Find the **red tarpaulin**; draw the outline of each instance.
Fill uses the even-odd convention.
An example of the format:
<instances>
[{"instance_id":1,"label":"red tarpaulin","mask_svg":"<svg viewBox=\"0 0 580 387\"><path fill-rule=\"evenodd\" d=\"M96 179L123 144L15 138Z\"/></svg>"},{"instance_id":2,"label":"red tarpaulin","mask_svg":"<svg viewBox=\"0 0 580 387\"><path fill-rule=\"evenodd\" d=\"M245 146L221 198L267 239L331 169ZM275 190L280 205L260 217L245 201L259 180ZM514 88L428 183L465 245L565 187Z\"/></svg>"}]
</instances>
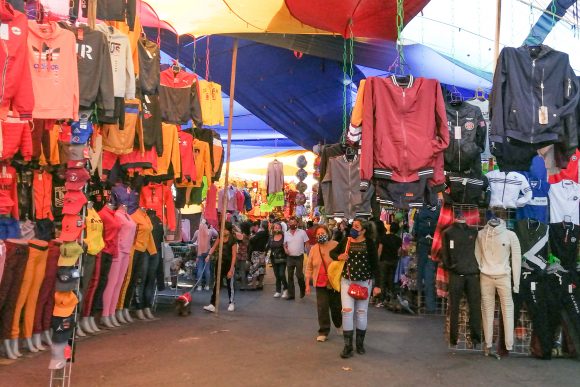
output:
<instances>
[{"instance_id":1,"label":"red tarpaulin","mask_svg":"<svg viewBox=\"0 0 580 387\"><path fill-rule=\"evenodd\" d=\"M396 40L397 34L396 22L397 12L397 0L285 0L287 8L294 17L303 23L319 29L341 34L345 37L349 37L349 20L353 20L352 29L354 37L378 38L392 40ZM405 24L420 12L430 0L405 0L404 5L404 20Z\"/></svg>"}]
</instances>

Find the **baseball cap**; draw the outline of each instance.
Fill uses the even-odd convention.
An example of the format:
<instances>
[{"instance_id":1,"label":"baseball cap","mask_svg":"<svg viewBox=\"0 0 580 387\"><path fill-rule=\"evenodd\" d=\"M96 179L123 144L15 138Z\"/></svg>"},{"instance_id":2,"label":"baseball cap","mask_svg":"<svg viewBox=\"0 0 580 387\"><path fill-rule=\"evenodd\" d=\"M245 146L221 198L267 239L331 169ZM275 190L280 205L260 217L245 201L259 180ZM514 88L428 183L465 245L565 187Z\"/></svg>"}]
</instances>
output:
<instances>
[{"instance_id":1,"label":"baseball cap","mask_svg":"<svg viewBox=\"0 0 580 387\"><path fill-rule=\"evenodd\" d=\"M79 214L83 206L87 203L87 199L83 192L77 191L71 190L73 191L67 191L64 196L63 203L63 208L62 213L72 215Z\"/></svg>"},{"instance_id":2,"label":"baseball cap","mask_svg":"<svg viewBox=\"0 0 580 387\"><path fill-rule=\"evenodd\" d=\"M79 284L80 276L79 270L73 266L74 267L59 267L57 271L55 290L59 292L63 292L70 291L77 289Z\"/></svg>"},{"instance_id":3,"label":"baseball cap","mask_svg":"<svg viewBox=\"0 0 580 387\"><path fill-rule=\"evenodd\" d=\"M79 121L72 122L71 127L71 137L70 142L73 144L85 144L89 139L93 131L93 124L89 119L92 112L91 110L79 112Z\"/></svg>"},{"instance_id":4,"label":"baseball cap","mask_svg":"<svg viewBox=\"0 0 580 387\"><path fill-rule=\"evenodd\" d=\"M55 317L63 317L65 318L71 316L75 308L78 303L78 299L76 295L73 291L65 291L67 292L56 291L54 297L55 297L55 301L53 313L53 321Z\"/></svg>"},{"instance_id":5,"label":"baseball cap","mask_svg":"<svg viewBox=\"0 0 580 387\"><path fill-rule=\"evenodd\" d=\"M117 206L124 205L128 205L130 200L130 189L127 187L121 184L116 184L111 190L112 203L116 205Z\"/></svg>"},{"instance_id":6,"label":"baseball cap","mask_svg":"<svg viewBox=\"0 0 580 387\"><path fill-rule=\"evenodd\" d=\"M60 239L64 241L74 241L78 239L80 235L81 231L85 226L84 223L79 215L64 215L62 222L62 231L60 235Z\"/></svg>"},{"instance_id":7,"label":"baseball cap","mask_svg":"<svg viewBox=\"0 0 580 387\"><path fill-rule=\"evenodd\" d=\"M73 266L76 262L78 258L83 252L82 247L76 242L66 242L61 244L60 249L60 254L58 262L58 266L69 266L67 267Z\"/></svg>"},{"instance_id":8,"label":"baseball cap","mask_svg":"<svg viewBox=\"0 0 580 387\"><path fill-rule=\"evenodd\" d=\"M67 163L67 168L84 168L86 164L86 161L81 159L82 160L68 160Z\"/></svg>"},{"instance_id":9,"label":"baseball cap","mask_svg":"<svg viewBox=\"0 0 580 387\"><path fill-rule=\"evenodd\" d=\"M80 191L84 187L86 183L90 178L89 172L84 168L68 168L65 173L66 182L65 183L65 188L68 190Z\"/></svg>"}]
</instances>

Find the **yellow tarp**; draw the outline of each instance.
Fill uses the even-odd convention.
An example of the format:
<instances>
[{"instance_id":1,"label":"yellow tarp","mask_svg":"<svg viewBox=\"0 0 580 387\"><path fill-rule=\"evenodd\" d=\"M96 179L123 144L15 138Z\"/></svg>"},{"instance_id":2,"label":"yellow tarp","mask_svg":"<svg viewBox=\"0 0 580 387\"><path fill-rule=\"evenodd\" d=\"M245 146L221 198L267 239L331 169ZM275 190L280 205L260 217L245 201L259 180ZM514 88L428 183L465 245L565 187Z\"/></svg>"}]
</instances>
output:
<instances>
[{"instance_id":1,"label":"yellow tarp","mask_svg":"<svg viewBox=\"0 0 580 387\"><path fill-rule=\"evenodd\" d=\"M286 6L284 0L145 0L155 11L160 19L171 24L179 34L190 34L194 36L235 33L265 33L312 34L326 33L327 32L304 25L292 16Z\"/></svg>"}]
</instances>

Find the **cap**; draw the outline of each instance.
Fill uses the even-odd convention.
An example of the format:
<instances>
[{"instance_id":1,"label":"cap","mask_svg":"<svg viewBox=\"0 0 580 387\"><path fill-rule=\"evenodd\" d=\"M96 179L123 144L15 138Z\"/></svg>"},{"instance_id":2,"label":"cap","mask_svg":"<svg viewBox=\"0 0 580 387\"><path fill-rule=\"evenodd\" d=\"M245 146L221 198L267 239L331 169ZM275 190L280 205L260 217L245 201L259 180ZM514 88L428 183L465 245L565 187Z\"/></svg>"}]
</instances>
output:
<instances>
[{"instance_id":1,"label":"cap","mask_svg":"<svg viewBox=\"0 0 580 387\"><path fill-rule=\"evenodd\" d=\"M128 205L129 203L130 192L130 188L127 187L121 184L116 184L111 190L111 202L117 206L124 205Z\"/></svg>"},{"instance_id":2,"label":"cap","mask_svg":"<svg viewBox=\"0 0 580 387\"><path fill-rule=\"evenodd\" d=\"M64 196L62 213L65 214L72 215L79 214L81 211L83 206L87 203L87 199L83 192L79 191L67 191Z\"/></svg>"},{"instance_id":3,"label":"cap","mask_svg":"<svg viewBox=\"0 0 580 387\"><path fill-rule=\"evenodd\" d=\"M63 292L70 291L74 290L78 288L80 278L80 274L78 269L74 267L60 267L57 271L55 290L59 292Z\"/></svg>"},{"instance_id":4,"label":"cap","mask_svg":"<svg viewBox=\"0 0 580 387\"><path fill-rule=\"evenodd\" d=\"M80 235L81 231L85 226L84 223L79 215L64 215L62 222L62 231L60 235L60 239L64 241L74 241L78 239Z\"/></svg>"},{"instance_id":5,"label":"cap","mask_svg":"<svg viewBox=\"0 0 580 387\"><path fill-rule=\"evenodd\" d=\"M65 173L66 182L65 183L65 189L70 190L78 191L82 189L90 178L89 172L84 168L69 168Z\"/></svg>"},{"instance_id":6,"label":"cap","mask_svg":"<svg viewBox=\"0 0 580 387\"><path fill-rule=\"evenodd\" d=\"M84 168L86 164L86 161L84 160L68 160L67 163L67 168Z\"/></svg>"},{"instance_id":7,"label":"cap","mask_svg":"<svg viewBox=\"0 0 580 387\"><path fill-rule=\"evenodd\" d=\"M73 266L76 262L78 258L83 252L82 247L76 242L66 242L61 244L60 249L60 254L58 262L58 266Z\"/></svg>"},{"instance_id":8,"label":"cap","mask_svg":"<svg viewBox=\"0 0 580 387\"><path fill-rule=\"evenodd\" d=\"M78 299L74 292L70 291L63 292L57 291L55 293L55 303L53 313L53 321L55 317L63 317L65 318L71 316L75 308L78 303Z\"/></svg>"},{"instance_id":9,"label":"cap","mask_svg":"<svg viewBox=\"0 0 580 387\"><path fill-rule=\"evenodd\" d=\"M73 144L63 143L59 150L61 151L60 158L61 162L67 162L70 160L75 160L88 159L88 148L86 145L78 144Z\"/></svg>"},{"instance_id":10,"label":"cap","mask_svg":"<svg viewBox=\"0 0 580 387\"><path fill-rule=\"evenodd\" d=\"M71 127L71 144L85 144L89 139L93 131L93 123L89 120L92 112L91 110L79 111L79 121L72 122Z\"/></svg>"}]
</instances>

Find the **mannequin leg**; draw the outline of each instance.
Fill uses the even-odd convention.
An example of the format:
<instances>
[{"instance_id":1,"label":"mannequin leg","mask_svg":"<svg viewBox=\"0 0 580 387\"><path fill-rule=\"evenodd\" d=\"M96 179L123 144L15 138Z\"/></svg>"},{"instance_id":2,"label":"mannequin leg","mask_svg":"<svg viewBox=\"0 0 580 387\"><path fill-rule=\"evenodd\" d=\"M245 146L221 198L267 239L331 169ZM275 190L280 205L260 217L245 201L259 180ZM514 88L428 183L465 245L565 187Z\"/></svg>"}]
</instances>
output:
<instances>
[{"instance_id":1,"label":"mannequin leg","mask_svg":"<svg viewBox=\"0 0 580 387\"><path fill-rule=\"evenodd\" d=\"M79 324L84 332L88 334L94 334L95 332L90 325L90 322L89 317L82 317L82 318Z\"/></svg>"},{"instance_id":2,"label":"mannequin leg","mask_svg":"<svg viewBox=\"0 0 580 387\"><path fill-rule=\"evenodd\" d=\"M47 348L43 346L42 342L41 335L40 333L34 333L32 339L34 345L39 351L43 351L47 349Z\"/></svg>"},{"instance_id":3,"label":"mannequin leg","mask_svg":"<svg viewBox=\"0 0 580 387\"><path fill-rule=\"evenodd\" d=\"M495 308L495 286L494 279L488 275L480 274L481 296L481 305L484 335L486 348L491 348L493 344L493 324Z\"/></svg>"},{"instance_id":4,"label":"mannequin leg","mask_svg":"<svg viewBox=\"0 0 580 387\"><path fill-rule=\"evenodd\" d=\"M39 295L39 292L42 285L46 269L48 250L48 243L40 240L29 240L30 254L33 264L33 274L31 286L25 302L25 307L23 308L24 318L24 322L22 326L22 335L27 341L29 349L33 352L37 352L36 348L32 345L32 338L34 325L36 306Z\"/></svg>"},{"instance_id":5,"label":"mannequin leg","mask_svg":"<svg viewBox=\"0 0 580 387\"><path fill-rule=\"evenodd\" d=\"M49 329L54 305L54 292L57 268L57 264L60 253L60 249L61 241L53 240L48 243L48 252L44 276L37 300L36 309L34 314L33 335L33 341L36 347L40 350L47 350L42 346L41 339L41 333L45 330Z\"/></svg>"},{"instance_id":6,"label":"mannequin leg","mask_svg":"<svg viewBox=\"0 0 580 387\"><path fill-rule=\"evenodd\" d=\"M145 307L145 313L147 317L151 319L156 317L152 313L151 309L153 306L155 287L156 273L156 268L159 263L159 257L158 253L153 255L149 256L148 265L144 282L143 293L143 304Z\"/></svg>"},{"instance_id":7,"label":"mannequin leg","mask_svg":"<svg viewBox=\"0 0 580 387\"><path fill-rule=\"evenodd\" d=\"M80 316L83 317L85 316L85 311L87 304L87 298L96 267L96 263L97 257L93 255L89 254L85 254L82 261L82 274L80 282L80 290L83 298L83 302L79 306Z\"/></svg>"},{"instance_id":8,"label":"mannequin leg","mask_svg":"<svg viewBox=\"0 0 580 387\"><path fill-rule=\"evenodd\" d=\"M115 327L119 327L122 325L117 321L115 313L114 313L109 316L109 317L111 324Z\"/></svg>"},{"instance_id":9,"label":"mannequin leg","mask_svg":"<svg viewBox=\"0 0 580 387\"><path fill-rule=\"evenodd\" d=\"M19 340L20 339L16 338L11 339L11 341L12 351L14 355L18 357L22 357L23 356L19 349Z\"/></svg>"},{"instance_id":10,"label":"mannequin leg","mask_svg":"<svg viewBox=\"0 0 580 387\"><path fill-rule=\"evenodd\" d=\"M121 324L125 324L129 323L125 320L124 316L123 309L117 309L115 315L117 321Z\"/></svg>"},{"instance_id":11,"label":"mannequin leg","mask_svg":"<svg viewBox=\"0 0 580 387\"><path fill-rule=\"evenodd\" d=\"M466 282L466 291L469 308L469 322L472 341L474 345L481 343L481 320L482 316L481 311L481 292L479 276L476 275L465 276Z\"/></svg>"},{"instance_id":12,"label":"mannequin leg","mask_svg":"<svg viewBox=\"0 0 580 387\"><path fill-rule=\"evenodd\" d=\"M125 320L129 323L135 322L134 321L132 317L131 318L130 312L128 308L124 309L123 308L123 313Z\"/></svg>"},{"instance_id":13,"label":"mannequin leg","mask_svg":"<svg viewBox=\"0 0 580 387\"><path fill-rule=\"evenodd\" d=\"M496 280L498 294L499 296L502 313L505 339L505 345L507 350L510 351L513 349L514 337L514 307L511 289L511 281L510 276L505 276Z\"/></svg>"},{"instance_id":14,"label":"mannequin leg","mask_svg":"<svg viewBox=\"0 0 580 387\"><path fill-rule=\"evenodd\" d=\"M119 256L119 265L115 285L111 295L111 302L109 305L108 315L111 316L112 320L115 321L115 311L123 282L128 268L129 262L129 258L128 254L120 253Z\"/></svg>"},{"instance_id":15,"label":"mannequin leg","mask_svg":"<svg viewBox=\"0 0 580 387\"><path fill-rule=\"evenodd\" d=\"M131 297L134 286L134 278L133 280L135 258L137 258L140 256L140 252L135 251L127 255L128 259L127 269L125 271L119 293L116 306L116 311L124 309L126 303L126 299Z\"/></svg>"},{"instance_id":16,"label":"mannequin leg","mask_svg":"<svg viewBox=\"0 0 580 387\"><path fill-rule=\"evenodd\" d=\"M92 329L95 333L98 332L100 332L100 329L97 324L94 316L90 316L89 319L89 323Z\"/></svg>"},{"instance_id":17,"label":"mannequin leg","mask_svg":"<svg viewBox=\"0 0 580 387\"><path fill-rule=\"evenodd\" d=\"M104 304L104 292L106 289L109 281L109 277L113 259L112 255L107 253L102 252L101 255L100 270L99 277L96 289L95 294L92 301L92 307L90 313L91 316L95 316L99 310L103 310L105 312L103 304Z\"/></svg>"},{"instance_id":18,"label":"mannequin leg","mask_svg":"<svg viewBox=\"0 0 580 387\"><path fill-rule=\"evenodd\" d=\"M102 316L101 319L101 324L107 328L115 328L115 325L112 324L110 316Z\"/></svg>"},{"instance_id":19,"label":"mannequin leg","mask_svg":"<svg viewBox=\"0 0 580 387\"><path fill-rule=\"evenodd\" d=\"M26 338L26 342L28 349L31 353L35 353L39 351L34 344L33 341L32 337L28 338Z\"/></svg>"},{"instance_id":20,"label":"mannequin leg","mask_svg":"<svg viewBox=\"0 0 580 387\"><path fill-rule=\"evenodd\" d=\"M79 324L78 323L75 329L75 333L77 337L85 337L87 336L85 332L82 329L81 325Z\"/></svg>"},{"instance_id":21,"label":"mannequin leg","mask_svg":"<svg viewBox=\"0 0 580 387\"><path fill-rule=\"evenodd\" d=\"M47 345L52 346L53 342L52 344L51 331L49 330L45 330L42 335L44 336L44 341Z\"/></svg>"},{"instance_id":22,"label":"mannequin leg","mask_svg":"<svg viewBox=\"0 0 580 387\"><path fill-rule=\"evenodd\" d=\"M117 300L113 301L115 288L119 277L119 273L121 268L121 263L119 257L113 259L112 263L111 263L107 281L102 297L103 302L103 306L102 317L110 317L112 313L115 309L116 301Z\"/></svg>"},{"instance_id":23,"label":"mannequin leg","mask_svg":"<svg viewBox=\"0 0 580 387\"><path fill-rule=\"evenodd\" d=\"M12 348L11 341L7 339L5 340L3 340L4 347L6 354L7 359L16 360L18 357L13 353Z\"/></svg>"},{"instance_id":24,"label":"mannequin leg","mask_svg":"<svg viewBox=\"0 0 580 387\"><path fill-rule=\"evenodd\" d=\"M135 307L139 310L143 310L146 306L144 301L145 285L147 278L147 273L149 266L149 261L150 257L148 253L145 252L138 254L139 256L135 261L134 271L133 275L134 283L134 295Z\"/></svg>"}]
</instances>

